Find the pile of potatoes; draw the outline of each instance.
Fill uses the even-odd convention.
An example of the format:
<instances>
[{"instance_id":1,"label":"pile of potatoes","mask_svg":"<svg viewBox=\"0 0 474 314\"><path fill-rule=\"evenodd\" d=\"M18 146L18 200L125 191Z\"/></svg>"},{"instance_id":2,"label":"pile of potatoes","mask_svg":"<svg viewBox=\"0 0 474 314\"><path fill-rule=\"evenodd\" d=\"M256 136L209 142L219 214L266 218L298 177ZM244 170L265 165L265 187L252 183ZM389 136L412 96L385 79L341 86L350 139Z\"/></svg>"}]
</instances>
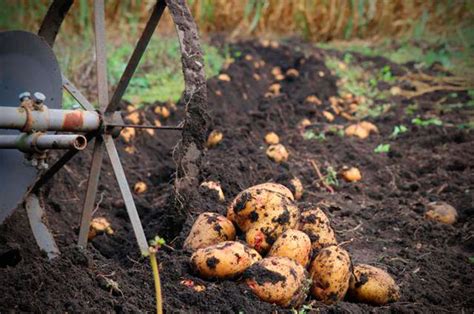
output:
<instances>
[{"instance_id":1,"label":"pile of potatoes","mask_svg":"<svg viewBox=\"0 0 474 314\"><path fill-rule=\"evenodd\" d=\"M262 300L289 308L295 308L301 305L310 293L313 298L328 304L333 304L345 298L352 301L380 305L399 300L400 294L397 284L387 272L373 266L362 264L353 265L348 252L339 245L327 216L321 209L316 208L302 212L297 207L293 193L283 185L272 183L265 183L248 188L238 194L227 208L227 217L214 213L206 212L199 215L184 243L184 248L193 252L190 261L191 267L196 274L205 279L237 279L245 283L252 292ZM238 233L245 243L237 239Z\"/></svg>"}]
</instances>

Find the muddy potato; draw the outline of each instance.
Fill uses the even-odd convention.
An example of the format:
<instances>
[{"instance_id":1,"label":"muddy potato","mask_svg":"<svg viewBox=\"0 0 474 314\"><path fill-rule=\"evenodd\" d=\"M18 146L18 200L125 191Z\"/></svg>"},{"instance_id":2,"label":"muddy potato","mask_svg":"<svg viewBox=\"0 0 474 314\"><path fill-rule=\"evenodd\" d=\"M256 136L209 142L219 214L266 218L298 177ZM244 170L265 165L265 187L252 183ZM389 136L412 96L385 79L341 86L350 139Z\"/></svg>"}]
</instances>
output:
<instances>
[{"instance_id":1,"label":"muddy potato","mask_svg":"<svg viewBox=\"0 0 474 314\"><path fill-rule=\"evenodd\" d=\"M290 184L292 189L292 191L296 200L298 200L302 198L304 192L304 188L302 183L300 179L296 177L295 177L290 180Z\"/></svg>"},{"instance_id":2,"label":"muddy potato","mask_svg":"<svg viewBox=\"0 0 474 314\"><path fill-rule=\"evenodd\" d=\"M333 304L343 299L348 289L351 272L351 264L349 254L343 249L335 245L322 249L310 265L310 272L312 280L311 294L317 299L327 304Z\"/></svg>"},{"instance_id":3,"label":"muddy potato","mask_svg":"<svg viewBox=\"0 0 474 314\"><path fill-rule=\"evenodd\" d=\"M194 223L189 234L184 243L183 247L186 249L195 250L213 245L218 243L235 239L236 231L232 222L225 217L216 213L209 212L205 212L200 214Z\"/></svg>"},{"instance_id":4,"label":"muddy potato","mask_svg":"<svg viewBox=\"0 0 474 314\"><path fill-rule=\"evenodd\" d=\"M299 225L298 229L302 231L308 235L311 241L313 251L316 252L327 246L338 244L335 235L328 218L324 212L320 208L315 208L301 213L300 218Z\"/></svg>"},{"instance_id":5,"label":"muddy potato","mask_svg":"<svg viewBox=\"0 0 474 314\"><path fill-rule=\"evenodd\" d=\"M252 226L259 217L258 213L265 207L267 202L273 198L277 198L280 196L287 198L293 201L294 197L291 191L283 185L274 183L265 183L253 186L239 193L234 199L227 209L227 218L236 223L241 230L245 232Z\"/></svg>"},{"instance_id":6,"label":"muddy potato","mask_svg":"<svg viewBox=\"0 0 474 314\"><path fill-rule=\"evenodd\" d=\"M267 157L274 161L274 162L279 163L285 162L289 159L289 154L286 148L286 147L281 144L275 144L271 145L267 148L266 153Z\"/></svg>"},{"instance_id":7,"label":"muddy potato","mask_svg":"<svg viewBox=\"0 0 474 314\"><path fill-rule=\"evenodd\" d=\"M296 227L299 216L299 210L293 202L287 198L279 196L270 199L260 211L251 213L251 220L254 221L250 228L246 233L246 242L253 248L262 254L268 251L276 239L286 230Z\"/></svg>"},{"instance_id":8,"label":"muddy potato","mask_svg":"<svg viewBox=\"0 0 474 314\"><path fill-rule=\"evenodd\" d=\"M298 230L290 229L282 233L273 244L267 256L275 256L286 257L291 259L295 261L304 267L308 264L310 258L311 252L311 242L308 236L303 232Z\"/></svg>"},{"instance_id":9,"label":"muddy potato","mask_svg":"<svg viewBox=\"0 0 474 314\"><path fill-rule=\"evenodd\" d=\"M289 258L273 256L263 259L254 264L244 272L245 281L250 290L262 300L266 302L273 303L283 307L298 307L306 298L310 282L307 278L307 273L305 268Z\"/></svg>"},{"instance_id":10,"label":"muddy potato","mask_svg":"<svg viewBox=\"0 0 474 314\"><path fill-rule=\"evenodd\" d=\"M455 208L447 203L443 202L432 202L427 205L427 210L425 214L426 218L431 220L436 221L447 224L452 224L456 222L458 214Z\"/></svg>"},{"instance_id":11,"label":"muddy potato","mask_svg":"<svg viewBox=\"0 0 474 314\"><path fill-rule=\"evenodd\" d=\"M398 301L400 297L400 290L393 278L388 273L381 269L376 267L364 264L359 264L354 266L353 274L350 279L350 284L348 292L348 297L354 301L378 305L384 305L388 303Z\"/></svg>"},{"instance_id":12,"label":"muddy potato","mask_svg":"<svg viewBox=\"0 0 474 314\"><path fill-rule=\"evenodd\" d=\"M226 241L221 243L204 248L198 249L191 257L190 263L192 268L200 277L208 279L223 279L235 277L241 274L254 263L261 259L261 257L256 251L241 243L232 241Z\"/></svg>"}]
</instances>

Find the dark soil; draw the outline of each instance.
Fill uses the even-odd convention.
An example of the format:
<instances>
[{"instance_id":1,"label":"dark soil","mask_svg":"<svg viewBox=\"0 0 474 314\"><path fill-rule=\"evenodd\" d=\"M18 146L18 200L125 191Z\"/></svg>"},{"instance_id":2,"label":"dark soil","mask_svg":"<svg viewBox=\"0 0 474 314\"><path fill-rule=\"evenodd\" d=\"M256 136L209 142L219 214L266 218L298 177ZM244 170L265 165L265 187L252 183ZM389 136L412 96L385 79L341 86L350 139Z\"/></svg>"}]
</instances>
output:
<instances>
[{"instance_id":1,"label":"dark soil","mask_svg":"<svg viewBox=\"0 0 474 314\"><path fill-rule=\"evenodd\" d=\"M119 150L130 184L140 180L148 184L148 192L134 197L148 238L161 235L174 250L165 247L159 252L165 311L170 312L269 312L283 309L260 301L239 281L204 281L193 274L188 263L190 254L180 248L196 216L205 210L225 214L227 204L242 190L252 185L269 181L287 183L294 175L302 179L306 191L299 204L302 210L318 204L326 210L340 242L354 240L344 245L355 263L366 263L387 269L401 287L401 301L382 307L344 302L329 307L308 298L306 304L323 312L472 312L474 308L474 265L468 261L474 254L474 132L455 127L472 117L472 109L438 110L441 101L468 103L467 93L461 92L454 98L443 92L428 94L415 100L419 105L415 113L422 116L437 115L445 122L443 126L418 127L411 124L412 116L405 114L406 105L415 102L398 97L389 100L397 106L372 121L381 131L363 140L327 133L324 141L304 139L297 123L307 117L315 124L311 127L317 134L325 121L321 112L330 107L328 98L338 94L336 80L323 63L325 54L338 54L296 44L267 49L252 41L232 46L242 54L224 71L233 79L229 82L211 78L208 82L208 94L212 128L224 132L224 140L215 148L205 151L202 161L200 181L219 180L226 196L226 204L220 203L215 195L200 188L186 204L175 204L173 192L175 164L171 155L180 135L169 131L156 132L154 136L140 130L133 142L137 152L130 154L123 150L128 145L119 139ZM43 197L51 229L62 252L61 257L50 262L38 249L30 231L25 211L19 208L0 228L0 311L69 312L154 311L153 283L149 262L141 257L108 160L104 164L99 189L97 216L105 216L112 224L116 234L95 237L84 252L75 247L90 158L90 151L76 156L45 188ZM317 178L308 159L315 159L323 171L329 164L337 170L346 165L360 168L364 179L357 183L339 182L333 195L317 185ZM448 202L459 210L459 219L452 227L424 219L425 204L438 200ZM279 165L266 158L263 137L269 131L276 131L291 154L288 163ZM264 97L273 81L271 69L275 66L298 69L299 77L281 81L281 95L274 97ZM410 130L395 139L389 138L394 126L405 124ZM166 123L172 126L183 119L183 103ZM156 117L151 106L140 112L143 122L153 122ZM392 148L389 154L377 154L372 151L379 143L390 143ZM307 95L315 95L324 102L320 107L304 102ZM182 280L190 280L206 289L198 293ZM389 63L385 58L370 59L378 69ZM111 290L106 279L118 282L119 290ZM347 120L337 117L334 124L348 124ZM397 73L405 71L404 67L391 64ZM256 69L254 62L262 60L265 64ZM247 53L253 57L252 61L244 60ZM357 55L359 61L369 60Z\"/></svg>"}]
</instances>

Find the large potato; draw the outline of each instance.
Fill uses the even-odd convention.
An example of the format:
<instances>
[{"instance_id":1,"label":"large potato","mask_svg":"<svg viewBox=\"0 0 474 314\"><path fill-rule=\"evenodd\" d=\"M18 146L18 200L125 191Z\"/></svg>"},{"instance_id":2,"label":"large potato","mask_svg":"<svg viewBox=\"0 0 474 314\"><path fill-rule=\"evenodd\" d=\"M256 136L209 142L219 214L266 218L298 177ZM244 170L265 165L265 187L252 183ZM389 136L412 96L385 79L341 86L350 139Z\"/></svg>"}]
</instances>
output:
<instances>
[{"instance_id":1,"label":"large potato","mask_svg":"<svg viewBox=\"0 0 474 314\"><path fill-rule=\"evenodd\" d=\"M366 303L377 305L384 305L390 302L398 301L400 297L400 290L393 278L388 273L381 269L376 267L364 264L357 264L354 268L353 274L350 279L350 284L348 292L349 298L356 301Z\"/></svg>"},{"instance_id":2,"label":"large potato","mask_svg":"<svg viewBox=\"0 0 474 314\"><path fill-rule=\"evenodd\" d=\"M236 231L232 222L225 217L216 213L209 212L205 212L200 214L193 225L189 234L184 243L183 248L188 249L195 250L225 241L231 240L235 240Z\"/></svg>"},{"instance_id":3,"label":"large potato","mask_svg":"<svg viewBox=\"0 0 474 314\"><path fill-rule=\"evenodd\" d=\"M267 252L270 248L270 247L281 234L288 229L295 228L298 222L299 214L299 210L293 202L287 198L276 195L266 202L266 205L256 212L250 228L246 231L246 240L250 247L255 248L260 254Z\"/></svg>"},{"instance_id":4,"label":"large potato","mask_svg":"<svg viewBox=\"0 0 474 314\"><path fill-rule=\"evenodd\" d=\"M283 307L298 307L306 298L310 282L307 278L307 273L304 267L289 258L288 257L268 257L257 262L245 271L244 275L246 283L253 293L259 297L263 301L276 304Z\"/></svg>"},{"instance_id":5,"label":"large potato","mask_svg":"<svg viewBox=\"0 0 474 314\"><path fill-rule=\"evenodd\" d=\"M308 236L303 232L298 230L290 229L279 236L272 246L267 256L274 256L287 257L299 263L304 267L306 267L309 261L311 253L311 242Z\"/></svg>"},{"instance_id":6,"label":"large potato","mask_svg":"<svg viewBox=\"0 0 474 314\"><path fill-rule=\"evenodd\" d=\"M228 208L227 215L228 219L235 222L242 231L246 232L250 227L258 218L258 214L266 205L269 200L276 197L284 197L294 201L294 197L291 191L283 185L274 183L265 183L263 184L255 185L239 193L234 199Z\"/></svg>"},{"instance_id":7,"label":"large potato","mask_svg":"<svg viewBox=\"0 0 474 314\"><path fill-rule=\"evenodd\" d=\"M334 245L322 249L310 265L310 272L312 280L312 286L311 290L312 294L316 299L328 304L333 304L343 299L348 289L351 272L351 264L349 254L343 249Z\"/></svg>"},{"instance_id":8,"label":"large potato","mask_svg":"<svg viewBox=\"0 0 474 314\"><path fill-rule=\"evenodd\" d=\"M241 274L254 263L261 259L261 256L254 250L241 243L232 241L226 241L221 243L204 248L198 249L191 257L191 265L194 271L200 276L204 278L211 279L220 278L218 279L232 278Z\"/></svg>"},{"instance_id":9,"label":"large potato","mask_svg":"<svg viewBox=\"0 0 474 314\"><path fill-rule=\"evenodd\" d=\"M321 209L317 208L301 213L298 230L299 229L308 235L312 243L312 247L314 252L316 252L323 248L328 246L337 244L335 234L333 230L330 225L329 219Z\"/></svg>"}]
</instances>

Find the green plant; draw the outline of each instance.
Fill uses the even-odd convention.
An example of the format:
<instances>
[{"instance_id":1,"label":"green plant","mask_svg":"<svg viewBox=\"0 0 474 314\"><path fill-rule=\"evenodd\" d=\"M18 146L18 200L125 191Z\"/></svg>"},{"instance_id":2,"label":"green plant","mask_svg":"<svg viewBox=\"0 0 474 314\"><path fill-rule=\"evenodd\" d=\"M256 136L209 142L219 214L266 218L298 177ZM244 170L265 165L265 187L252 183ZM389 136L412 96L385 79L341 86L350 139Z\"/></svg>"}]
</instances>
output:
<instances>
[{"instance_id":1,"label":"green plant","mask_svg":"<svg viewBox=\"0 0 474 314\"><path fill-rule=\"evenodd\" d=\"M374 150L375 153L388 153L390 150L390 146L391 148L390 144L379 144Z\"/></svg>"},{"instance_id":2,"label":"green plant","mask_svg":"<svg viewBox=\"0 0 474 314\"><path fill-rule=\"evenodd\" d=\"M390 137L395 138L399 136L399 135L407 132L408 130L406 126L402 125L397 125L399 126L395 126L393 131Z\"/></svg>"},{"instance_id":3,"label":"green plant","mask_svg":"<svg viewBox=\"0 0 474 314\"><path fill-rule=\"evenodd\" d=\"M416 111L417 111L419 106L418 105L417 103L413 103L415 104L411 104L407 105L404 111L405 111L405 114L410 115L414 115Z\"/></svg>"},{"instance_id":4,"label":"green plant","mask_svg":"<svg viewBox=\"0 0 474 314\"><path fill-rule=\"evenodd\" d=\"M411 122L415 125L424 127L432 125L440 126L444 124L443 123L439 118L422 119L418 117L413 119L412 120Z\"/></svg>"},{"instance_id":5,"label":"green plant","mask_svg":"<svg viewBox=\"0 0 474 314\"><path fill-rule=\"evenodd\" d=\"M156 254L161 247L166 244L166 241L162 238L158 236L154 236L156 237L150 241L149 253L153 276L155 285L156 308L157 314L162 314L163 312L162 296L161 289L161 284L160 280L158 263L157 261Z\"/></svg>"},{"instance_id":6,"label":"green plant","mask_svg":"<svg viewBox=\"0 0 474 314\"><path fill-rule=\"evenodd\" d=\"M395 78L392 73L391 68L389 65L385 65L380 71L379 74L379 78L384 81L387 82L392 82L396 79Z\"/></svg>"},{"instance_id":7,"label":"green plant","mask_svg":"<svg viewBox=\"0 0 474 314\"><path fill-rule=\"evenodd\" d=\"M332 166L328 166L326 169L326 175L324 178L325 183L330 186L339 186L339 182L337 177L337 173Z\"/></svg>"},{"instance_id":8,"label":"green plant","mask_svg":"<svg viewBox=\"0 0 474 314\"><path fill-rule=\"evenodd\" d=\"M312 130L308 130L304 132L303 137L306 140L313 140L313 139L317 140L322 141L326 140L326 137L324 132L321 132L317 134Z\"/></svg>"}]
</instances>

